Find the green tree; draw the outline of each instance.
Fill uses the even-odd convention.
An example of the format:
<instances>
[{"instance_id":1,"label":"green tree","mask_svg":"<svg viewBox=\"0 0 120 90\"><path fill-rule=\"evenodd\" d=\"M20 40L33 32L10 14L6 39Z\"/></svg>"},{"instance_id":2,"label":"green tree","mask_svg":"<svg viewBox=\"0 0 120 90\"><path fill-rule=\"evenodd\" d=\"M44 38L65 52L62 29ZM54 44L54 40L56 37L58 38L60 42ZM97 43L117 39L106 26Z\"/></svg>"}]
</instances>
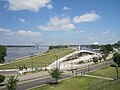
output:
<instances>
[{"instance_id":1,"label":"green tree","mask_svg":"<svg viewBox=\"0 0 120 90\"><path fill-rule=\"evenodd\" d=\"M116 69L116 76L118 80L119 76L118 64L115 63L110 66L117 68Z\"/></svg>"},{"instance_id":2,"label":"green tree","mask_svg":"<svg viewBox=\"0 0 120 90\"><path fill-rule=\"evenodd\" d=\"M98 57L93 57L93 62L96 64L98 61Z\"/></svg>"},{"instance_id":3,"label":"green tree","mask_svg":"<svg viewBox=\"0 0 120 90\"><path fill-rule=\"evenodd\" d=\"M102 46L101 51L103 52L102 57L104 61L105 61L108 55L109 51L106 47L107 46Z\"/></svg>"},{"instance_id":4,"label":"green tree","mask_svg":"<svg viewBox=\"0 0 120 90\"><path fill-rule=\"evenodd\" d=\"M102 57L104 61L105 61L108 55L109 54L103 54Z\"/></svg>"},{"instance_id":5,"label":"green tree","mask_svg":"<svg viewBox=\"0 0 120 90\"><path fill-rule=\"evenodd\" d=\"M5 79L6 77L4 75L0 75L0 83L2 83Z\"/></svg>"},{"instance_id":6,"label":"green tree","mask_svg":"<svg viewBox=\"0 0 120 90\"><path fill-rule=\"evenodd\" d=\"M120 66L120 54L116 53L114 53L113 56L113 61Z\"/></svg>"},{"instance_id":7,"label":"green tree","mask_svg":"<svg viewBox=\"0 0 120 90\"><path fill-rule=\"evenodd\" d=\"M99 57L100 63L102 61L102 57Z\"/></svg>"},{"instance_id":8,"label":"green tree","mask_svg":"<svg viewBox=\"0 0 120 90\"><path fill-rule=\"evenodd\" d=\"M53 79L54 77L56 81L56 85L58 82L58 80L62 73L60 72L59 68L53 68L52 70L51 68L50 75Z\"/></svg>"},{"instance_id":9,"label":"green tree","mask_svg":"<svg viewBox=\"0 0 120 90\"><path fill-rule=\"evenodd\" d=\"M5 46L0 45L0 63L2 63L6 60L3 58L7 55L7 51Z\"/></svg>"},{"instance_id":10,"label":"green tree","mask_svg":"<svg viewBox=\"0 0 120 90\"><path fill-rule=\"evenodd\" d=\"M111 44L107 44L106 46L105 44L105 47L109 52L114 50L113 49L113 48Z\"/></svg>"},{"instance_id":11,"label":"green tree","mask_svg":"<svg viewBox=\"0 0 120 90\"><path fill-rule=\"evenodd\" d=\"M9 90L16 90L17 84L18 80L19 82L18 77L12 76L11 76L6 80L5 84L8 89Z\"/></svg>"}]
</instances>

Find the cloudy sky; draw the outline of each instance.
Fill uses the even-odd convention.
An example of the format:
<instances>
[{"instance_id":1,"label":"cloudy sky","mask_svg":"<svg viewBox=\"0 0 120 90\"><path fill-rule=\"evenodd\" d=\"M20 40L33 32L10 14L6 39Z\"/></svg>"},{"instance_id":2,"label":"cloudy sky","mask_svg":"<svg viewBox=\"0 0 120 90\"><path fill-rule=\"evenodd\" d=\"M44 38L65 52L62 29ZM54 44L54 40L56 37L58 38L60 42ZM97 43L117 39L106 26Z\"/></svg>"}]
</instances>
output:
<instances>
[{"instance_id":1,"label":"cloudy sky","mask_svg":"<svg viewBox=\"0 0 120 90\"><path fill-rule=\"evenodd\" d=\"M91 44L95 42L98 42L99 44L114 43L120 40L120 17L119 19L120 13L120 0L0 0L0 44L33 44L33 42L44 42L44 45L53 44Z\"/></svg>"}]
</instances>

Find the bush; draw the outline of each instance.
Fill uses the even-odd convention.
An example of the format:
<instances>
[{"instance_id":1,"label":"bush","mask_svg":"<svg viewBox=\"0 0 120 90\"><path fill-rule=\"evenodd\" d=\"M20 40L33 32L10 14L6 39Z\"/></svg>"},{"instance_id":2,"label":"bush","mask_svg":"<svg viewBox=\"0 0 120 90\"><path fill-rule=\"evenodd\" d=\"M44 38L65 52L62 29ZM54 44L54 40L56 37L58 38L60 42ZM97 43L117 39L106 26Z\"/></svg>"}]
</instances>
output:
<instances>
[{"instance_id":1,"label":"bush","mask_svg":"<svg viewBox=\"0 0 120 90\"><path fill-rule=\"evenodd\" d=\"M18 80L19 82L18 77L12 76L11 76L6 80L5 84L8 90L16 90L17 84Z\"/></svg>"},{"instance_id":2,"label":"bush","mask_svg":"<svg viewBox=\"0 0 120 90\"><path fill-rule=\"evenodd\" d=\"M98 61L98 57L93 57L93 62L96 64Z\"/></svg>"},{"instance_id":3,"label":"bush","mask_svg":"<svg viewBox=\"0 0 120 90\"><path fill-rule=\"evenodd\" d=\"M0 83L2 83L5 79L6 77L4 75L0 75Z\"/></svg>"},{"instance_id":4,"label":"bush","mask_svg":"<svg viewBox=\"0 0 120 90\"><path fill-rule=\"evenodd\" d=\"M5 46L0 45L0 63L2 63L6 60L3 58L7 55L7 51Z\"/></svg>"},{"instance_id":5,"label":"bush","mask_svg":"<svg viewBox=\"0 0 120 90\"><path fill-rule=\"evenodd\" d=\"M114 53L113 57L113 61L120 66L120 54L116 53Z\"/></svg>"},{"instance_id":6,"label":"bush","mask_svg":"<svg viewBox=\"0 0 120 90\"><path fill-rule=\"evenodd\" d=\"M23 67L19 67L19 70L23 70Z\"/></svg>"}]
</instances>

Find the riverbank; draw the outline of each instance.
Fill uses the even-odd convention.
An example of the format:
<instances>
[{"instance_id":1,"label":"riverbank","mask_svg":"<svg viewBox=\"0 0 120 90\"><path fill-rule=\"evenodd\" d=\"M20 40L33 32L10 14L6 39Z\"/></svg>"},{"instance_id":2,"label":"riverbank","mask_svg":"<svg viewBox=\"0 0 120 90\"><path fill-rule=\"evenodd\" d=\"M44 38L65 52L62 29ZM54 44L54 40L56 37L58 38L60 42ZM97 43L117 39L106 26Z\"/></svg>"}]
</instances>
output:
<instances>
[{"instance_id":1,"label":"riverbank","mask_svg":"<svg viewBox=\"0 0 120 90\"><path fill-rule=\"evenodd\" d=\"M30 68L32 67L32 63L33 64L33 68L40 68L45 66L45 64L48 65L52 63L52 62L56 60L55 54L56 55L58 56L58 59L65 56L66 55L75 51L74 49L69 48L65 48L63 49L54 49L47 52L43 54L31 57L26 59L22 59L18 61L15 61L8 63L5 64L0 66L0 69L17 69L17 68L25 66L25 67Z\"/></svg>"}]
</instances>

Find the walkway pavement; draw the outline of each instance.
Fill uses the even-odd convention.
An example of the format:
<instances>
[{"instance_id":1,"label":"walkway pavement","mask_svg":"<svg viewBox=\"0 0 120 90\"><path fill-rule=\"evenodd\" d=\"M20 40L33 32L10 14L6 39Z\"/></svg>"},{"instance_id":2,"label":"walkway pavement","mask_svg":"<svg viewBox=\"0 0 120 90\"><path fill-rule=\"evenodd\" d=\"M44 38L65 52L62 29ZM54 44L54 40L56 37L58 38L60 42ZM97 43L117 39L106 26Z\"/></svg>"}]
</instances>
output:
<instances>
[{"instance_id":1,"label":"walkway pavement","mask_svg":"<svg viewBox=\"0 0 120 90\"><path fill-rule=\"evenodd\" d=\"M98 76L88 75L87 74L85 75L84 76L97 78L109 80L113 80L113 78L110 78Z\"/></svg>"}]
</instances>

